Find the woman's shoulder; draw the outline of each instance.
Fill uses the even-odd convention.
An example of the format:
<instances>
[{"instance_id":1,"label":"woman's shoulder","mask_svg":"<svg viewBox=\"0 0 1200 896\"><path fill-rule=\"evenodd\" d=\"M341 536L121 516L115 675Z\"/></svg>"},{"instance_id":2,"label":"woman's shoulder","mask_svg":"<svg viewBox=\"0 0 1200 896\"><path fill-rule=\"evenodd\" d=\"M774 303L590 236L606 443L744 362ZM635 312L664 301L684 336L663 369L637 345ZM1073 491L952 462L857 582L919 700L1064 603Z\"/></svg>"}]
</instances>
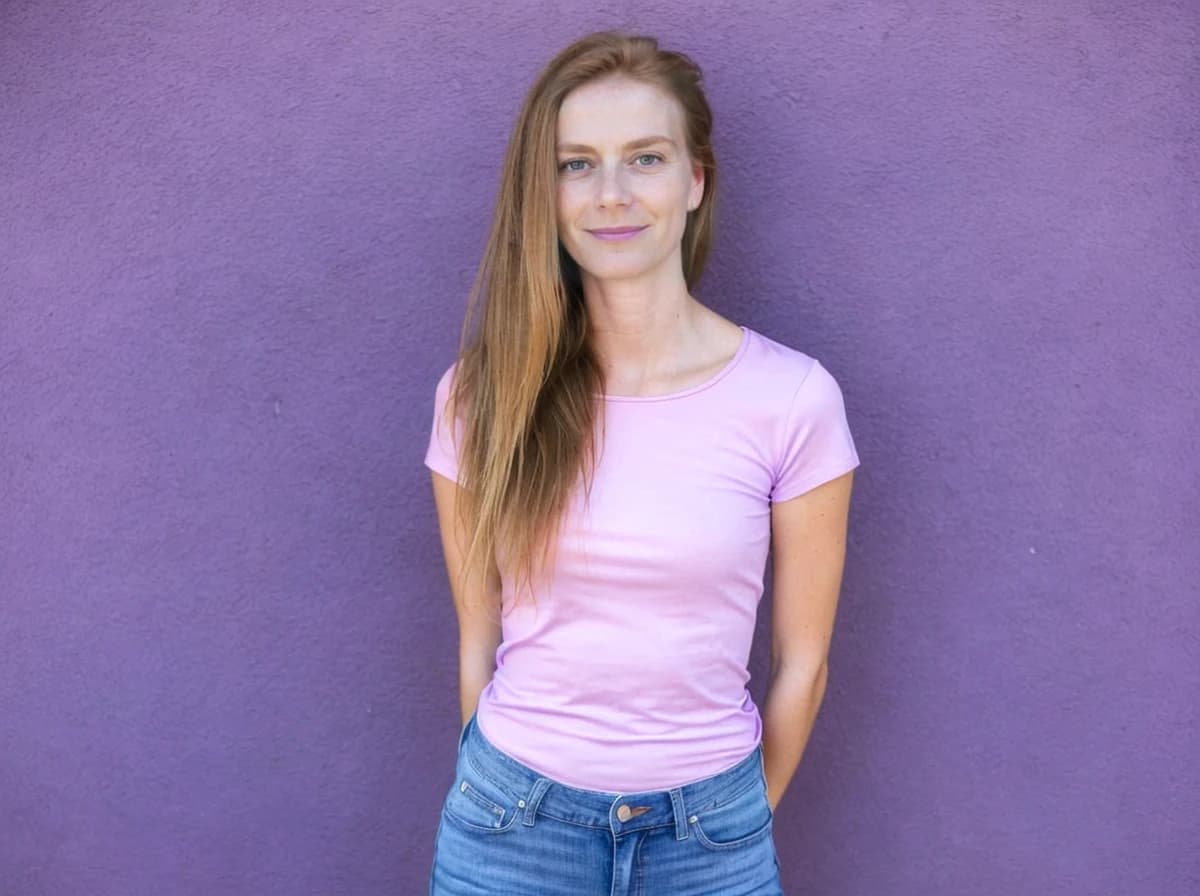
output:
<instances>
[{"instance_id":1,"label":"woman's shoulder","mask_svg":"<svg viewBox=\"0 0 1200 896\"><path fill-rule=\"evenodd\" d=\"M747 327L748 335L754 342L749 353L750 372L754 381L754 388L772 391L782 389L791 394L819 364L815 356L795 346L766 335L760 331Z\"/></svg>"},{"instance_id":2,"label":"woman's shoulder","mask_svg":"<svg viewBox=\"0 0 1200 896\"><path fill-rule=\"evenodd\" d=\"M459 362L460 361L456 358L445 368L441 374L436 386L436 390L439 394L444 395L448 392L453 382L454 375Z\"/></svg>"}]
</instances>

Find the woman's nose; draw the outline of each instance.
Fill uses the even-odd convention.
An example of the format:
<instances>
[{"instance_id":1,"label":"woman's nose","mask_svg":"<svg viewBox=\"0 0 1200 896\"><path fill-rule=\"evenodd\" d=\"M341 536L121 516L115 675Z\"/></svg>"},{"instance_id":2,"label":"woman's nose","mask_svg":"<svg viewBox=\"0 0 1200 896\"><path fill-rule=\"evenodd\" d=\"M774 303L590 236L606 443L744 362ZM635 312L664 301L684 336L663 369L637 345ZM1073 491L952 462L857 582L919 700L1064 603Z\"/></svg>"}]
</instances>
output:
<instances>
[{"instance_id":1,"label":"woman's nose","mask_svg":"<svg viewBox=\"0 0 1200 896\"><path fill-rule=\"evenodd\" d=\"M599 204L604 206L627 203L629 199L628 173L620 165L613 167L602 167L599 174Z\"/></svg>"}]
</instances>

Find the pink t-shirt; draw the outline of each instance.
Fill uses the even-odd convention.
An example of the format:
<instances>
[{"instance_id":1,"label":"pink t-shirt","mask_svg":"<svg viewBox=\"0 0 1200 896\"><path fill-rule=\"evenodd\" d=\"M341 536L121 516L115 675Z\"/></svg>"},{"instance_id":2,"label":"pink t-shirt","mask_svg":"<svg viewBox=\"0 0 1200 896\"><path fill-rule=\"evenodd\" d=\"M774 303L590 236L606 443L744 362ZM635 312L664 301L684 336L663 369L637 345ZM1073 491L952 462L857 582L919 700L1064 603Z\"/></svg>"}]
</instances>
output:
<instances>
[{"instance_id":1,"label":"pink t-shirt","mask_svg":"<svg viewBox=\"0 0 1200 896\"><path fill-rule=\"evenodd\" d=\"M606 396L606 425L589 506L579 488L564 521L557 562L548 585L513 608L513 583L501 565L504 614L494 676L481 694L475 723L495 746L548 777L579 788L627 793L672 788L724 771L749 755L761 740L761 717L747 689L747 666L770 541L770 504L794 497L859 466L838 383L814 358L742 326L745 335L735 357L709 381L669 395L645 397ZM461 421L452 436L442 414L454 369L452 364L438 383L426 466L457 480L456 439L461 437Z\"/></svg>"}]
</instances>

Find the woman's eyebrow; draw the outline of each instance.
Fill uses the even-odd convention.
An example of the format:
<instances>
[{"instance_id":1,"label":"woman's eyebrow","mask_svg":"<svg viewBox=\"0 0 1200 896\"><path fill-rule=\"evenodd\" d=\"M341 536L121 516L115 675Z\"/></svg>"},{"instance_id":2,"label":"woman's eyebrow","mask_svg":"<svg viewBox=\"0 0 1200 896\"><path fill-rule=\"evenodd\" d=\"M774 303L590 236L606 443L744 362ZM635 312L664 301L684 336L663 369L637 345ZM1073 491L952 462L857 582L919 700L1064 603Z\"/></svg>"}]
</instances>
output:
<instances>
[{"instance_id":1,"label":"woman's eyebrow","mask_svg":"<svg viewBox=\"0 0 1200 896\"><path fill-rule=\"evenodd\" d=\"M658 143L667 143L675 148L676 142L669 137L658 135L653 135L631 141L623 146L624 151L640 148ZM594 148L586 145L570 143L568 144L558 144L556 149L560 152L593 152Z\"/></svg>"}]
</instances>

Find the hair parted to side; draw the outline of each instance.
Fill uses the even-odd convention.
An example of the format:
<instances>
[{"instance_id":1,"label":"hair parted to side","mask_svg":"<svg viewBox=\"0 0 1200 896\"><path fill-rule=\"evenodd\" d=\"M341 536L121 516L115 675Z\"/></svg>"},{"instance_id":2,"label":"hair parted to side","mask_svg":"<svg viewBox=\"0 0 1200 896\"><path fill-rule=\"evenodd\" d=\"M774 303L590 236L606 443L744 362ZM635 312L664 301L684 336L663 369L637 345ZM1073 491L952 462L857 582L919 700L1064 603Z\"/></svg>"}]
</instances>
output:
<instances>
[{"instance_id":1,"label":"hair parted to side","mask_svg":"<svg viewBox=\"0 0 1200 896\"><path fill-rule=\"evenodd\" d=\"M458 504L469 535L465 561L467 577L486 572L485 558L495 557L521 593L552 565L563 516L580 478L589 497L596 460L596 423L603 425L604 376L589 342L580 270L558 241L556 211L558 172L556 146L557 117L563 100L573 89L601 77L621 75L656 86L675 98L682 109L688 154L705 172L705 190L699 206L688 214L681 245L683 275L689 290L700 277L711 247L717 180L711 137L712 113L702 88L702 71L687 55L660 49L654 37L603 30L583 36L556 55L538 75L521 108L508 142L495 209L482 260L468 299L446 418L462 417L463 434L458 456L464 497Z\"/></svg>"}]
</instances>

